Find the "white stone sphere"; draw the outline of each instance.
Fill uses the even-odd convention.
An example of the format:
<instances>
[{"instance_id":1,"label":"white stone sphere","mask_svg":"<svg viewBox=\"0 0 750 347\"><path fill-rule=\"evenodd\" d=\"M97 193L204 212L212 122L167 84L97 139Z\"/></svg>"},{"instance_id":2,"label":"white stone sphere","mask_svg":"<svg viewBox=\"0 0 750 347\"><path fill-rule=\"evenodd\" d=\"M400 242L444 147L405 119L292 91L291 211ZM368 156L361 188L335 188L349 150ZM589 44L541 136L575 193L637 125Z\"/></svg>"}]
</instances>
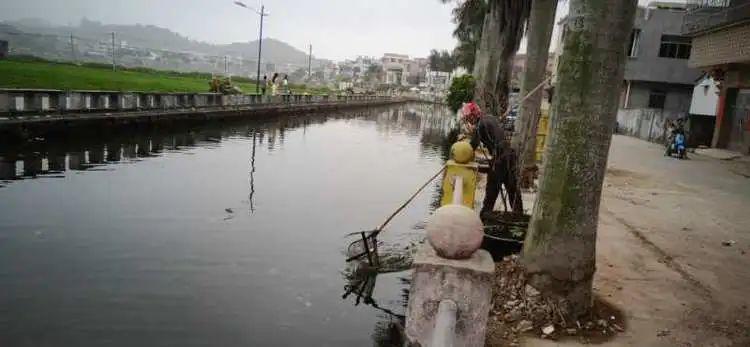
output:
<instances>
[{"instance_id":1,"label":"white stone sphere","mask_svg":"<svg viewBox=\"0 0 750 347\"><path fill-rule=\"evenodd\" d=\"M436 210L434 214L428 219L426 226L427 239L440 257L451 259L465 259L470 257L476 250L480 248L484 235L482 222L475 211L463 205L451 204L442 207Z\"/></svg>"}]
</instances>

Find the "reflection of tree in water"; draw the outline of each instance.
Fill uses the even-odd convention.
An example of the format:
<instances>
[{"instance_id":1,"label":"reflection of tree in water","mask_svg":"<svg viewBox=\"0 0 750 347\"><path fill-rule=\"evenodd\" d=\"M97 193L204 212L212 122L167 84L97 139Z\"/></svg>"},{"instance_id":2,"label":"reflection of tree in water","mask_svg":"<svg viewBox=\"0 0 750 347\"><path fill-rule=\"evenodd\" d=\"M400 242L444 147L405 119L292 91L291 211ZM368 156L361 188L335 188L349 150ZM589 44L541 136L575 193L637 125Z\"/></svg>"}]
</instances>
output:
<instances>
[{"instance_id":1,"label":"reflection of tree in water","mask_svg":"<svg viewBox=\"0 0 750 347\"><path fill-rule=\"evenodd\" d=\"M404 248L384 247L380 245L379 250L380 267L376 269L369 266L367 262L351 262L343 273L346 284L342 298L346 300L353 298L353 302L355 306L362 304L369 306L378 311L379 320L375 325L372 337L375 346L403 346L405 341L404 336L405 313L409 295L410 274L405 272L411 268L413 257L411 250L413 246ZM402 286L400 298L396 306L381 305L374 293L378 275L388 273L399 273L406 273L398 279Z\"/></svg>"},{"instance_id":2,"label":"reflection of tree in water","mask_svg":"<svg viewBox=\"0 0 750 347\"><path fill-rule=\"evenodd\" d=\"M375 325L373 333L371 335L375 346L380 347L401 347L406 345L406 340L404 332L405 324L405 315L396 315L383 313L378 315L379 320ZM407 277L398 277L403 287L401 291L401 307L405 312L407 307L409 296L409 288L411 283L411 279Z\"/></svg>"}]
</instances>

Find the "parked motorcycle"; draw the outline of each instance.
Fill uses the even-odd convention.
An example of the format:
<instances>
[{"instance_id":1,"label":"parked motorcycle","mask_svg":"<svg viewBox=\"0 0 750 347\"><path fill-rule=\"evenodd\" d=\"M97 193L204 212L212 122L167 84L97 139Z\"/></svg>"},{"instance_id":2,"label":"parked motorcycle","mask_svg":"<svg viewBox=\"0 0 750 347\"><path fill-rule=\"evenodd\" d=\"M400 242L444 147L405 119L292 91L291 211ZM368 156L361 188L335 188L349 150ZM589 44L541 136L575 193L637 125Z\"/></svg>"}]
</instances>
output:
<instances>
[{"instance_id":1,"label":"parked motorcycle","mask_svg":"<svg viewBox=\"0 0 750 347\"><path fill-rule=\"evenodd\" d=\"M686 145L686 141L684 133L680 132L676 132L672 134L667 142L665 155L668 156L676 155L680 159L687 159L686 152L687 150Z\"/></svg>"}]
</instances>

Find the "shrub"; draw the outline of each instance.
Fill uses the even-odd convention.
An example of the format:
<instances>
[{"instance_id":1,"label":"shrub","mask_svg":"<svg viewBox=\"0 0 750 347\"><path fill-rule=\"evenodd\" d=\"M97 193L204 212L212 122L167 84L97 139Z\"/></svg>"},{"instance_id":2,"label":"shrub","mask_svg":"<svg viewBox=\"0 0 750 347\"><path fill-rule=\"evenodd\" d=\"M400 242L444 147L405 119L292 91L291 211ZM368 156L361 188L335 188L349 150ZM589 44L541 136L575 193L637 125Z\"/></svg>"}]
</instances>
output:
<instances>
[{"instance_id":1,"label":"shrub","mask_svg":"<svg viewBox=\"0 0 750 347\"><path fill-rule=\"evenodd\" d=\"M450 87L447 97L447 103L454 113L461 107L463 103L473 100L475 83L474 77L468 74L454 78Z\"/></svg>"}]
</instances>

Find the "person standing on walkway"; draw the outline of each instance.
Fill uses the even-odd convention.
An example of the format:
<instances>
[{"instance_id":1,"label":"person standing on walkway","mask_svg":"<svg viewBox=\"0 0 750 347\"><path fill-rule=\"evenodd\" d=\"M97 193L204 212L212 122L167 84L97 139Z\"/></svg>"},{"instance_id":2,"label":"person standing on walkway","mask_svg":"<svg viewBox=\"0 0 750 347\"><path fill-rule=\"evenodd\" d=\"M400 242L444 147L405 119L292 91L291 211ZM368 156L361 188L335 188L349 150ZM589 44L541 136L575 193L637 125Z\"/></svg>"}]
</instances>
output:
<instances>
[{"instance_id":1,"label":"person standing on walkway","mask_svg":"<svg viewBox=\"0 0 750 347\"><path fill-rule=\"evenodd\" d=\"M283 88L283 93L287 95L290 94L288 79L288 75L285 74L282 82Z\"/></svg>"},{"instance_id":2,"label":"person standing on walkway","mask_svg":"<svg viewBox=\"0 0 750 347\"><path fill-rule=\"evenodd\" d=\"M480 215L484 215L494 210L495 203L501 191L501 185L505 186L510 206L515 213L523 213L523 205L521 195L516 176L517 155L510 147L505 138L505 132L503 126L498 118L490 115L483 115L481 110L474 102L465 105L462 111L464 120L472 133L471 144L475 150L481 142L488 150L491 156L489 165L490 165L486 186L485 197Z\"/></svg>"},{"instance_id":3,"label":"person standing on walkway","mask_svg":"<svg viewBox=\"0 0 750 347\"><path fill-rule=\"evenodd\" d=\"M264 98L266 96L267 90L267 83L268 85L267 75L264 75L263 78L261 85L261 94Z\"/></svg>"},{"instance_id":4,"label":"person standing on walkway","mask_svg":"<svg viewBox=\"0 0 750 347\"><path fill-rule=\"evenodd\" d=\"M278 73L274 73L270 83L271 89L271 94L272 96L276 96L278 91L278 77L279 77Z\"/></svg>"}]
</instances>

